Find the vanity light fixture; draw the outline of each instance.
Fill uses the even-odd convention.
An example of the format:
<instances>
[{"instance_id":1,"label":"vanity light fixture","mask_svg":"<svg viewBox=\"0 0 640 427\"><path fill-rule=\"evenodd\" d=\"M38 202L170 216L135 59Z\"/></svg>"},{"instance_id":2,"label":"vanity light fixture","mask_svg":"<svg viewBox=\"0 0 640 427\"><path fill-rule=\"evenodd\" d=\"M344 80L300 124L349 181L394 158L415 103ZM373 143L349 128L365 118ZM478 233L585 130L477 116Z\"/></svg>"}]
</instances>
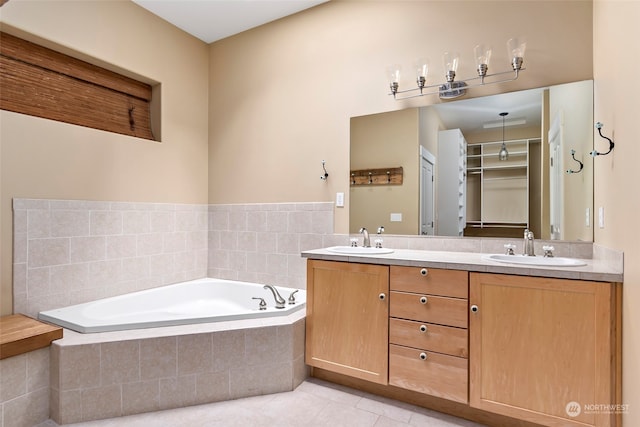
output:
<instances>
[{"instance_id":1,"label":"vanity light fixture","mask_svg":"<svg viewBox=\"0 0 640 427\"><path fill-rule=\"evenodd\" d=\"M441 99L452 99L465 95L468 88L478 86L512 81L517 79L520 71L524 70L523 61L526 43L522 38L511 38L507 43L508 54L511 59L511 65L512 71L506 71L488 74L489 64L492 53L492 49L481 44L474 47L474 55L476 63L477 77L456 81L456 74L459 63L459 55L451 52L445 52L443 57L446 83L440 84L427 85L428 60L420 59L415 64L417 88L400 90L400 82L401 67L395 64L387 68L387 72L391 93L396 100L412 98L437 93ZM485 78L511 73L515 73L512 78L490 81L485 81ZM399 98L398 94L408 94ZM470 83L470 82L479 80L478 82Z\"/></svg>"},{"instance_id":2,"label":"vanity light fixture","mask_svg":"<svg viewBox=\"0 0 640 427\"><path fill-rule=\"evenodd\" d=\"M499 158L500 161L504 161L508 160L508 153L505 142L505 128L504 123L505 117L510 113L506 112L499 113L499 114L502 118L503 123L502 130L502 145L500 150L498 154Z\"/></svg>"},{"instance_id":3,"label":"vanity light fixture","mask_svg":"<svg viewBox=\"0 0 640 427\"><path fill-rule=\"evenodd\" d=\"M598 129L599 135L604 139L608 140L609 144L609 148L608 151L604 152L599 152L596 150L591 151L590 154L593 157L610 154L609 153L613 150L615 144L613 140L603 135L601 130L604 126L604 124L600 122L596 122L595 124L595 128Z\"/></svg>"}]
</instances>

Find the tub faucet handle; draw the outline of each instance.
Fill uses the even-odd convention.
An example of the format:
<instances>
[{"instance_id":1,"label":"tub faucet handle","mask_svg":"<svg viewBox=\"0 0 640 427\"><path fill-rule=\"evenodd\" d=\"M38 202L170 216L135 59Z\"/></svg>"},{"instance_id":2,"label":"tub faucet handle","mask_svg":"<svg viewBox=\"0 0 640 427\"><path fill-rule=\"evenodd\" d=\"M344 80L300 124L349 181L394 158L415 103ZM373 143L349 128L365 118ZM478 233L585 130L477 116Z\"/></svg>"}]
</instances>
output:
<instances>
[{"instance_id":1,"label":"tub faucet handle","mask_svg":"<svg viewBox=\"0 0 640 427\"><path fill-rule=\"evenodd\" d=\"M257 297L252 297L252 299L256 300L260 300L259 305L259 310L265 310L267 309L267 305L265 300L263 298Z\"/></svg>"},{"instance_id":2,"label":"tub faucet handle","mask_svg":"<svg viewBox=\"0 0 640 427\"><path fill-rule=\"evenodd\" d=\"M295 295L299 290L296 289L289 295L288 300L288 304L292 305L296 303Z\"/></svg>"}]
</instances>

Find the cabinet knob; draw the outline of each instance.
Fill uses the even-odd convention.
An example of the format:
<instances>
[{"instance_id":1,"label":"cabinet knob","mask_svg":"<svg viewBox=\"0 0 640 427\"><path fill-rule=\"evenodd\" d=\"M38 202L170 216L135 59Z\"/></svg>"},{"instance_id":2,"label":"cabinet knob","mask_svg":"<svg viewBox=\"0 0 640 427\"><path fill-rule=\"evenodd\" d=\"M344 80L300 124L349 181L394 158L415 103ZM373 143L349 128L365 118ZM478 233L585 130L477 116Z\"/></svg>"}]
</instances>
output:
<instances>
[{"instance_id":1,"label":"cabinet knob","mask_svg":"<svg viewBox=\"0 0 640 427\"><path fill-rule=\"evenodd\" d=\"M472 305L470 308L470 309L473 313L477 313L479 311L479 307L476 305Z\"/></svg>"},{"instance_id":2,"label":"cabinet knob","mask_svg":"<svg viewBox=\"0 0 640 427\"><path fill-rule=\"evenodd\" d=\"M425 325L421 325L419 329L421 330L419 331L423 333L427 332L427 326Z\"/></svg>"},{"instance_id":3,"label":"cabinet knob","mask_svg":"<svg viewBox=\"0 0 640 427\"><path fill-rule=\"evenodd\" d=\"M386 298L386 294L384 293L380 293L379 295L379 299L381 300L385 300Z\"/></svg>"},{"instance_id":4,"label":"cabinet knob","mask_svg":"<svg viewBox=\"0 0 640 427\"><path fill-rule=\"evenodd\" d=\"M426 304L427 302L427 298L426 296L422 296L420 299L420 303L422 304Z\"/></svg>"},{"instance_id":5,"label":"cabinet knob","mask_svg":"<svg viewBox=\"0 0 640 427\"><path fill-rule=\"evenodd\" d=\"M422 276L426 276L428 274L428 270L426 268L422 268L420 272L420 273Z\"/></svg>"},{"instance_id":6,"label":"cabinet knob","mask_svg":"<svg viewBox=\"0 0 640 427\"><path fill-rule=\"evenodd\" d=\"M427 354L425 352L421 352L419 356L421 360L426 360L427 358Z\"/></svg>"}]
</instances>

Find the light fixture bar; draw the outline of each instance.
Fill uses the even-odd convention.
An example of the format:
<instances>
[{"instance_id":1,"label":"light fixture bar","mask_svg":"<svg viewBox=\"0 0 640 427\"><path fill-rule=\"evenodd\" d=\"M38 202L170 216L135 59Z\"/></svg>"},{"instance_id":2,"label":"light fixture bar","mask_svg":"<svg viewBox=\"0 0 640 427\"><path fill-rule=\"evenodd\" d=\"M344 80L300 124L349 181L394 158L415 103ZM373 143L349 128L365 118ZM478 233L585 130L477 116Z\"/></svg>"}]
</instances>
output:
<instances>
[{"instance_id":1,"label":"light fixture bar","mask_svg":"<svg viewBox=\"0 0 640 427\"><path fill-rule=\"evenodd\" d=\"M504 126L508 127L511 126L523 125L526 124L526 119L522 118L516 118L512 119L506 120L505 119ZM487 122L483 124L483 128L486 129L502 127L503 125L502 120L498 121Z\"/></svg>"},{"instance_id":2,"label":"light fixture bar","mask_svg":"<svg viewBox=\"0 0 640 427\"><path fill-rule=\"evenodd\" d=\"M439 94L442 98L449 91L466 91L466 89L476 87L513 81L517 79L519 75L519 71L523 71L527 68L522 68L516 70L499 72L480 77L481 76L452 82L461 85L461 87L446 88L447 83L442 84L426 85L422 88L414 88L402 90L396 90L395 93L391 92L388 95L393 95L396 100L400 100L414 98L434 94ZM513 78L490 81L489 82L485 81L485 78L515 73ZM397 94L403 94L406 93L414 93L413 95L398 97ZM471 84L467 84L467 82L473 81L480 80L480 83ZM438 88L437 90L425 91L425 89L430 89L432 88ZM465 93L461 93L455 97L463 95Z\"/></svg>"}]
</instances>

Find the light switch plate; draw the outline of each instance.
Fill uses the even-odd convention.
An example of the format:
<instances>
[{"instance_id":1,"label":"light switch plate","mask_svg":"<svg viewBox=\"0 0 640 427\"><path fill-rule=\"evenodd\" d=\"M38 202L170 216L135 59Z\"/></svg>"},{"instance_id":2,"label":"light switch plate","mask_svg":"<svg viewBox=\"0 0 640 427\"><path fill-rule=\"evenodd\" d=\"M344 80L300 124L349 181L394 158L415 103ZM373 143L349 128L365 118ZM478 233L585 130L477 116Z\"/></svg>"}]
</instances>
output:
<instances>
[{"instance_id":1,"label":"light switch plate","mask_svg":"<svg viewBox=\"0 0 640 427\"><path fill-rule=\"evenodd\" d=\"M586 227L590 227L590 209L588 206L585 211L585 225Z\"/></svg>"},{"instance_id":2,"label":"light switch plate","mask_svg":"<svg viewBox=\"0 0 640 427\"><path fill-rule=\"evenodd\" d=\"M598 220L599 228L604 228L604 207L599 207L598 210Z\"/></svg>"},{"instance_id":3,"label":"light switch plate","mask_svg":"<svg viewBox=\"0 0 640 427\"><path fill-rule=\"evenodd\" d=\"M340 192L336 193L336 207L344 207L344 194L343 192Z\"/></svg>"},{"instance_id":4,"label":"light switch plate","mask_svg":"<svg viewBox=\"0 0 640 427\"><path fill-rule=\"evenodd\" d=\"M402 222L402 213L391 213L390 216L390 221L393 222Z\"/></svg>"}]
</instances>

